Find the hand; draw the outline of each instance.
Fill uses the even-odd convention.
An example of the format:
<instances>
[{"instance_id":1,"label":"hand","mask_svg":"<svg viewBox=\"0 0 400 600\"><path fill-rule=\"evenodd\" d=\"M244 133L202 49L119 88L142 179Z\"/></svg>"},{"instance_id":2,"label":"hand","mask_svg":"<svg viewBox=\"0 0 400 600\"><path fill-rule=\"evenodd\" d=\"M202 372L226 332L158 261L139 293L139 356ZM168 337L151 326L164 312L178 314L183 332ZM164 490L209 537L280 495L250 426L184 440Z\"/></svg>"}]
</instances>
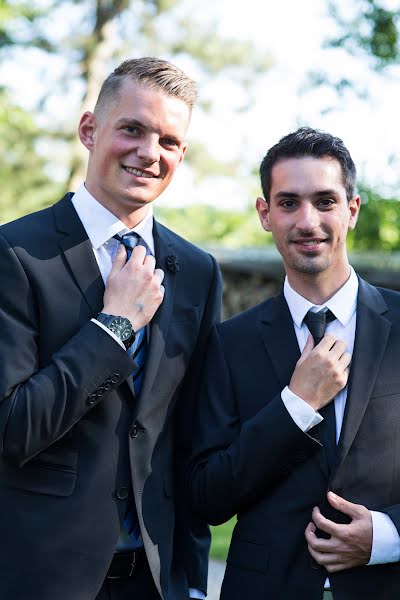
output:
<instances>
[{"instance_id":1,"label":"hand","mask_svg":"<svg viewBox=\"0 0 400 600\"><path fill-rule=\"evenodd\" d=\"M318 410L330 402L339 391L344 388L347 382L349 373L348 367L351 360L350 354L345 351L346 347L344 342L336 339L333 335L326 334L319 344L315 348L312 336L309 336L301 356L297 363L289 385L290 390L311 406L314 410Z\"/></svg>"},{"instance_id":2,"label":"hand","mask_svg":"<svg viewBox=\"0 0 400 600\"><path fill-rule=\"evenodd\" d=\"M328 500L333 507L351 517L352 521L348 524L339 524L327 519L322 515L317 507L313 508L312 519L305 531L305 536L308 543L308 549L313 559L319 564L325 567L329 574L367 564L371 555L373 530L371 513L365 506L349 502L332 492L328 492ZM330 539L319 538L314 534L317 528L331 535Z\"/></svg>"},{"instance_id":3,"label":"hand","mask_svg":"<svg viewBox=\"0 0 400 600\"><path fill-rule=\"evenodd\" d=\"M155 269L155 259L151 255L146 256L146 249L142 246L137 246L133 249L130 259L126 262L126 251L124 245L120 244L107 280L104 296L104 305L102 312L125 317L130 320L135 331L137 331L149 323L164 298L164 288L161 284L165 273L160 269Z\"/></svg>"}]
</instances>

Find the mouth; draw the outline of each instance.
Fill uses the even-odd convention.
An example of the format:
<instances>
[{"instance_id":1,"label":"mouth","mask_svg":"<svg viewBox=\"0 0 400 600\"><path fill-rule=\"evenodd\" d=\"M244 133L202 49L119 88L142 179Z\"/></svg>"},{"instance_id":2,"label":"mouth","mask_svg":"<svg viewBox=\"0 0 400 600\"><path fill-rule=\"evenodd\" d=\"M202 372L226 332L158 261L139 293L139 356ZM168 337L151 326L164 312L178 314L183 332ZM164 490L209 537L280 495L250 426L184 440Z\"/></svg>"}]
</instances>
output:
<instances>
[{"instance_id":1,"label":"mouth","mask_svg":"<svg viewBox=\"0 0 400 600\"><path fill-rule=\"evenodd\" d=\"M158 178L158 176L148 171L142 170L137 168L125 166L126 165L122 165L122 168L127 172L135 176L136 177L145 178L149 179Z\"/></svg>"},{"instance_id":2,"label":"mouth","mask_svg":"<svg viewBox=\"0 0 400 600\"><path fill-rule=\"evenodd\" d=\"M308 252L314 252L320 250L323 244L327 242L327 239L317 238L298 238L290 241L294 244L299 248Z\"/></svg>"}]
</instances>

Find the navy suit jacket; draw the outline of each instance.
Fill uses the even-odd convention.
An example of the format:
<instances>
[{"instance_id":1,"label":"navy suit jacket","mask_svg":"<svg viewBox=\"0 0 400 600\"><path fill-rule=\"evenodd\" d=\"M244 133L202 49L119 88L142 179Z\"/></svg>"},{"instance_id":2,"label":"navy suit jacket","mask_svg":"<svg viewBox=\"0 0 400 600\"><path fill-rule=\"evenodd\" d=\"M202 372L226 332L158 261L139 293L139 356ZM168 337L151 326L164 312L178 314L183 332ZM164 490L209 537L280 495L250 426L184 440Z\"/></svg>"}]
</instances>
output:
<instances>
[{"instance_id":1,"label":"navy suit jacket","mask_svg":"<svg viewBox=\"0 0 400 600\"><path fill-rule=\"evenodd\" d=\"M219 524L238 514L229 553L221 600L240 600L250 596L252 600L281 599L321 600L327 572L311 561L304 534L314 506L319 505L328 517L338 521L344 516L327 509L326 492L331 489L348 500L388 514L400 532L400 294L389 290L377 289L360 279L357 309L356 336L344 420L339 442L336 468L330 473L324 447L313 432L303 433L292 420L281 399L280 392L289 382L300 353L290 313L283 293L215 327L207 354L204 383L199 397L193 460L189 472L193 499L200 514L212 524ZM400 595L400 570L399 563L350 569L330 576L335 600L392 600Z\"/></svg>"},{"instance_id":2,"label":"navy suit jacket","mask_svg":"<svg viewBox=\"0 0 400 600\"><path fill-rule=\"evenodd\" d=\"M220 308L220 274L214 259L159 224L153 224L157 266L165 270L165 299L151 322L148 358L140 397L135 398L131 379L134 363L125 351L102 329L90 321L103 307L104 285L88 238L68 195L52 207L0 227L0 501L0 598L18 600L90 600L95 598L107 572L129 501L135 501L151 572L163 599L187 598L189 586L206 590L209 537L206 525L191 511L182 474L191 438L194 392L197 388L206 339L213 324L217 321Z\"/></svg>"}]
</instances>

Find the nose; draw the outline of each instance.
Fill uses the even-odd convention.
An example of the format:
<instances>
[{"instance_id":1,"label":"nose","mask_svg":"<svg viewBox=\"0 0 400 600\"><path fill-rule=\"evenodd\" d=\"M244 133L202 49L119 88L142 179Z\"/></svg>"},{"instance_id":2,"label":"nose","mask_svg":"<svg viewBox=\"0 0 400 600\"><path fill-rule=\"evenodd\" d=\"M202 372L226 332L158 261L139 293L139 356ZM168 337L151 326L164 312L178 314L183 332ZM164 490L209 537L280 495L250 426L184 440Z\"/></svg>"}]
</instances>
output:
<instances>
[{"instance_id":1,"label":"nose","mask_svg":"<svg viewBox=\"0 0 400 600\"><path fill-rule=\"evenodd\" d=\"M147 136L141 139L137 149L137 153L138 157L142 159L145 163L150 164L157 162L159 162L160 156L158 138L155 136Z\"/></svg>"},{"instance_id":2,"label":"nose","mask_svg":"<svg viewBox=\"0 0 400 600\"><path fill-rule=\"evenodd\" d=\"M319 212L316 207L314 207L312 203L305 202L307 203L302 204L300 211L297 212L298 217L297 226L299 230L306 232L311 232L317 228L320 224L320 216Z\"/></svg>"}]
</instances>

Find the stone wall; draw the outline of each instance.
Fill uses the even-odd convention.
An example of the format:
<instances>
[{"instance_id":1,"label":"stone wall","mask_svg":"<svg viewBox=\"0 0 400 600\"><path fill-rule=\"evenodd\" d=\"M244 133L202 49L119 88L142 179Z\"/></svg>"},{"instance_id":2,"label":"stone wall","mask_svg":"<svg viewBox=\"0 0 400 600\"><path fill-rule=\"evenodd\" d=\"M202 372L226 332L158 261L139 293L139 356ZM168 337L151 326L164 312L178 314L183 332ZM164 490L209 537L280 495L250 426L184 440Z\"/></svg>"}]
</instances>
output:
<instances>
[{"instance_id":1,"label":"stone wall","mask_svg":"<svg viewBox=\"0 0 400 600\"><path fill-rule=\"evenodd\" d=\"M277 293L281 286L284 278L284 268L279 254L273 246L259 249L246 249L238 251L232 251L224 249L210 249L211 253L216 257L222 272L224 284L223 309L223 319L228 318L252 306ZM400 290L400 254L391 254L364 253L350 255L350 261L357 272L365 279L374 285Z\"/></svg>"}]
</instances>

